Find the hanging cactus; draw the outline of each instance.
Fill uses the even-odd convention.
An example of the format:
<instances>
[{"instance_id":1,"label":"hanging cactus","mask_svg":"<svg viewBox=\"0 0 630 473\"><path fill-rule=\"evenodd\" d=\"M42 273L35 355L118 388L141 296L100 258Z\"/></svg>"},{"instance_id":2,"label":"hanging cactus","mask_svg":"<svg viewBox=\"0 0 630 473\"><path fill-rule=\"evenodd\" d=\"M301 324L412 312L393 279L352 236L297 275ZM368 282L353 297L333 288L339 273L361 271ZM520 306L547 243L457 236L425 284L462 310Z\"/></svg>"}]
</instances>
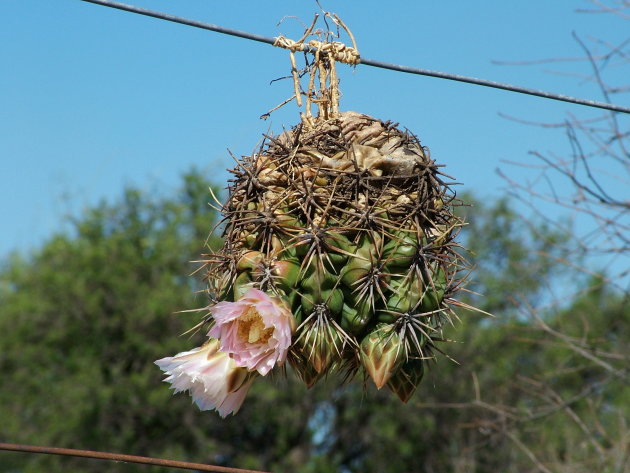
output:
<instances>
[{"instance_id":1,"label":"hanging cactus","mask_svg":"<svg viewBox=\"0 0 630 473\"><path fill-rule=\"evenodd\" d=\"M406 403L420 382L437 341L441 341L441 328L449 319L466 264L454 239L463 221L453 213L459 203L440 170L418 138L392 124L355 112L339 113L335 60L358 63L358 51L331 40L327 33L326 42L310 41L307 46L315 49L307 92L301 91L297 71L293 66L296 101L300 104L302 94L307 100L301 123L277 136L268 136L258 152L240 159L232 171L227 200L222 206L224 247L206 257L206 275L208 284L210 339L217 361L204 363L202 348L157 361L178 391L189 389L200 407L218 409L222 416L238 410L252 381L288 361L299 378L309 387L335 371L347 379L362 372L380 389L385 385ZM291 51L304 50L305 45L284 40ZM318 106L318 116L311 115L311 104ZM301 41L313 30L314 22ZM335 15L335 21L349 31Z\"/></svg>"},{"instance_id":2,"label":"hanging cactus","mask_svg":"<svg viewBox=\"0 0 630 473\"><path fill-rule=\"evenodd\" d=\"M346 112L333 119L316 121L313 127L302 123L277 137L271 137L258 153L243 158L234 170L227 201L223 208L226 225L224 248L209 257L207 274L210 294L217 301L238 300L247 289L256 288L283 300L297 321L289 361L308 386L334 369L345 370L347 375L363 369L379 389L386 385L406 402L423 375L423 360L430 359L435 341L440 339L440 329L451 313L449 302L458 286L463 263L453 239L462 221L452 213L457 202L438 167L416 137L390 124L359 113Z\"/></svg>"}]
</instances>

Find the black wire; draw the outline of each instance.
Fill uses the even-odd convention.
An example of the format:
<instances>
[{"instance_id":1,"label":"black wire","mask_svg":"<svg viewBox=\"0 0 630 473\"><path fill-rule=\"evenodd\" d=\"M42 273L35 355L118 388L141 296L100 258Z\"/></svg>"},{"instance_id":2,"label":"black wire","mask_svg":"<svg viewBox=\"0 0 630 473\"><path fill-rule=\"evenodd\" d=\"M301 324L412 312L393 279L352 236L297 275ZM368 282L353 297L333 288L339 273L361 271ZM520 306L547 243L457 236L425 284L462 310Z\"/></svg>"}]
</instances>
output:
<instances>
[{"instance_id":1,"label":"black wire","mask_svg":"<svg viewBox=\"0 0 630 473\"><path fill-rule=\"evenodd\" d=\"M412 74L427 76L467 83L488 87L560 101L618 112L630 114L630 108L613 104L585 99L533 89L482 79L395 64L364 58L360 58L360 64ZM165 13L107 0L80 0L87 2L165 20L190 26L273 45L276 39L269 37L223 27L212 24L184 18Z\"/></svg>"},{"instance_id":2,"label":"black wire","mask_svg":"<svg viewBox=\"0 0 630 473\"><path fill-rule=\"evenodd\" d=\"M505 90L512 92L536 96L548 99L599 108L622 113L630 113L630 107L626 107L608 103L585 99L533 89L507 84L501 83L494 81L435 71L394 64L373 60L361 58L361 64L397 71L420 75L429 76L488 87Z\"/></svg>"},{"instance_id":3,"label":"black wire","mask_svg":"<svg viewBox=\"0 0 630 473\"><path fill-rule=\"evenodd\" d=\"M184 18L165 13L107 0L80 0L87 2L135 13L160 19L195 27L220 33L239 37L269 44L273 45L276 39L255 34L227 28L212 24Z\"/></svg>"}]
</instances>

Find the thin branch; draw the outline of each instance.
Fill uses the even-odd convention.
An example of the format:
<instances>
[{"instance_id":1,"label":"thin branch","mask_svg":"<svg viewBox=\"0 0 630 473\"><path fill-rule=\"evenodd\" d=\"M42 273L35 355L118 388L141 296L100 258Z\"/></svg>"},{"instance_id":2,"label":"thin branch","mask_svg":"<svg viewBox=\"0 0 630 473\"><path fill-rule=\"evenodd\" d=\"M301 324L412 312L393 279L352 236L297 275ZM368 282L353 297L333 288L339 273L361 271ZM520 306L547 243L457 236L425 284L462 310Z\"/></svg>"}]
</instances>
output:
<instances>
[{"instance_id":1,"label":"thin branch","mask_svg":"<svg viewBox=\"0 0 630 473\"><path fill-rule=\"evenodd\" d=\"M532 311L531 315L542 329L551 335L563 341L568 348L603 368L610 373L619 378L627 382L630 382L630 376L623 371L617 369L608 363L596 356L590 351L580 346L570 337L562 333L556 331L547 325L536 313Z\"/></svg>"},{"instance_id":2,"label":"thin branch","mask_svg":"<svg viewBox=\"0 0 630 473\"><path fill-rule=\"evenodd\" d=\"M541 463L530 449L525 445L510 431L506 431L505 433L510 440L512 440L526 455L536 466L539 470L545 473L553 473Z\"/></svg>"}]
</instances>

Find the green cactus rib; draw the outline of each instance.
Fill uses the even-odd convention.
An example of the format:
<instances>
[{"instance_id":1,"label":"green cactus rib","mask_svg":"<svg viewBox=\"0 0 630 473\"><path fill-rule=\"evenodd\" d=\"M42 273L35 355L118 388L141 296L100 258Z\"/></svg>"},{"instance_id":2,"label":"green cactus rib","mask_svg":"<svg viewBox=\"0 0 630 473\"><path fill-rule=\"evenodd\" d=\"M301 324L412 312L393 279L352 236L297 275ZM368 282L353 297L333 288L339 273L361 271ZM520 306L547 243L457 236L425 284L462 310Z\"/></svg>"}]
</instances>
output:
<instances>
[{"instance_id":1,"label":"green cactus rib","mask_svg":"<svg viewBox=\"0 0 630 473\"><path fill-rule=\"evenodd\" d=\"M416 137L390 123L348 111L333 120L317 120L311 129L302 124L266 141L256 153L238 160L229 187L229 196L222 209L225 241L223 249L206 256L208 291L212 300L238 300L251 286L280 297L290 307L299 324L288 359L298 375L309 387L332 371L342 371L346 379L363 370L379 388L386 385L406 402L421 381L426 360L432 357L434 343L441 340L440 329L453 313L449 304L462 282L467 266L455 238L463 222L454 215L454 207L461 205L450 188L449 180Z\"/></svg>"}]
</instances>

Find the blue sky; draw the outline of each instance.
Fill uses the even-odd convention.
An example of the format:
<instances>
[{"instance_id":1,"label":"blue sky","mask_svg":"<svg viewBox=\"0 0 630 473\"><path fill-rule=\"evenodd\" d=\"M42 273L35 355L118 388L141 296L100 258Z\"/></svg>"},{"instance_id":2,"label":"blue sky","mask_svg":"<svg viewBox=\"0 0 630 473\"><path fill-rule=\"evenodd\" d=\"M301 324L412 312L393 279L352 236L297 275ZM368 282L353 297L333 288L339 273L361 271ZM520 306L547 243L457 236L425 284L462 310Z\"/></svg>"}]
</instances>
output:
<instances>
[{"instance_id":1,"label":"blue sky","mask_svg":"<svg viewBox=\"0 0 630 473\"><path fill-rule=\"evenodd\" d=\"M26 252L63 227L64 218L104 199L114 200L128 184L155 191L174 191L180 175L194 165L208 172L220 185L227 177L225 168L232 166L227 149L238 155L251 153L263 133L296 124L299 111L290 103L265 122L257 118L292 94L290 81L269 82L290 72L288 53L278 48L72 0L0 0L0 219L0 256L15 248ZM373 59L473 76L599 100L603 100L597 88L570 75L585 71L583 64L569 63L523 67L493 65L492 60L528 60L582 55L570 32L616 42L626 36L628 23L609 15L577 14L574 9L591 6L588 1L566 0L517 2L353 1L322 0L323 7L339 14L356 36L361 55ZM360 66L341 70L342 110L354 110L399 123L416 133L449 174L483 196L503 196L508 185L495 173L498 166L517 177L522 171L502 161L529 162L528 151L564 153L569 148L563 133L521 125L500 117L500 111L529 121L560 122L569 114L590 118L600 113L583 107L443 80ZM268 36L283 34L296 39L318 9L314 1L125 0L136 5ZM549 73L549 69L562 70L565 74Z\"/></svg>"}]
</instances>

